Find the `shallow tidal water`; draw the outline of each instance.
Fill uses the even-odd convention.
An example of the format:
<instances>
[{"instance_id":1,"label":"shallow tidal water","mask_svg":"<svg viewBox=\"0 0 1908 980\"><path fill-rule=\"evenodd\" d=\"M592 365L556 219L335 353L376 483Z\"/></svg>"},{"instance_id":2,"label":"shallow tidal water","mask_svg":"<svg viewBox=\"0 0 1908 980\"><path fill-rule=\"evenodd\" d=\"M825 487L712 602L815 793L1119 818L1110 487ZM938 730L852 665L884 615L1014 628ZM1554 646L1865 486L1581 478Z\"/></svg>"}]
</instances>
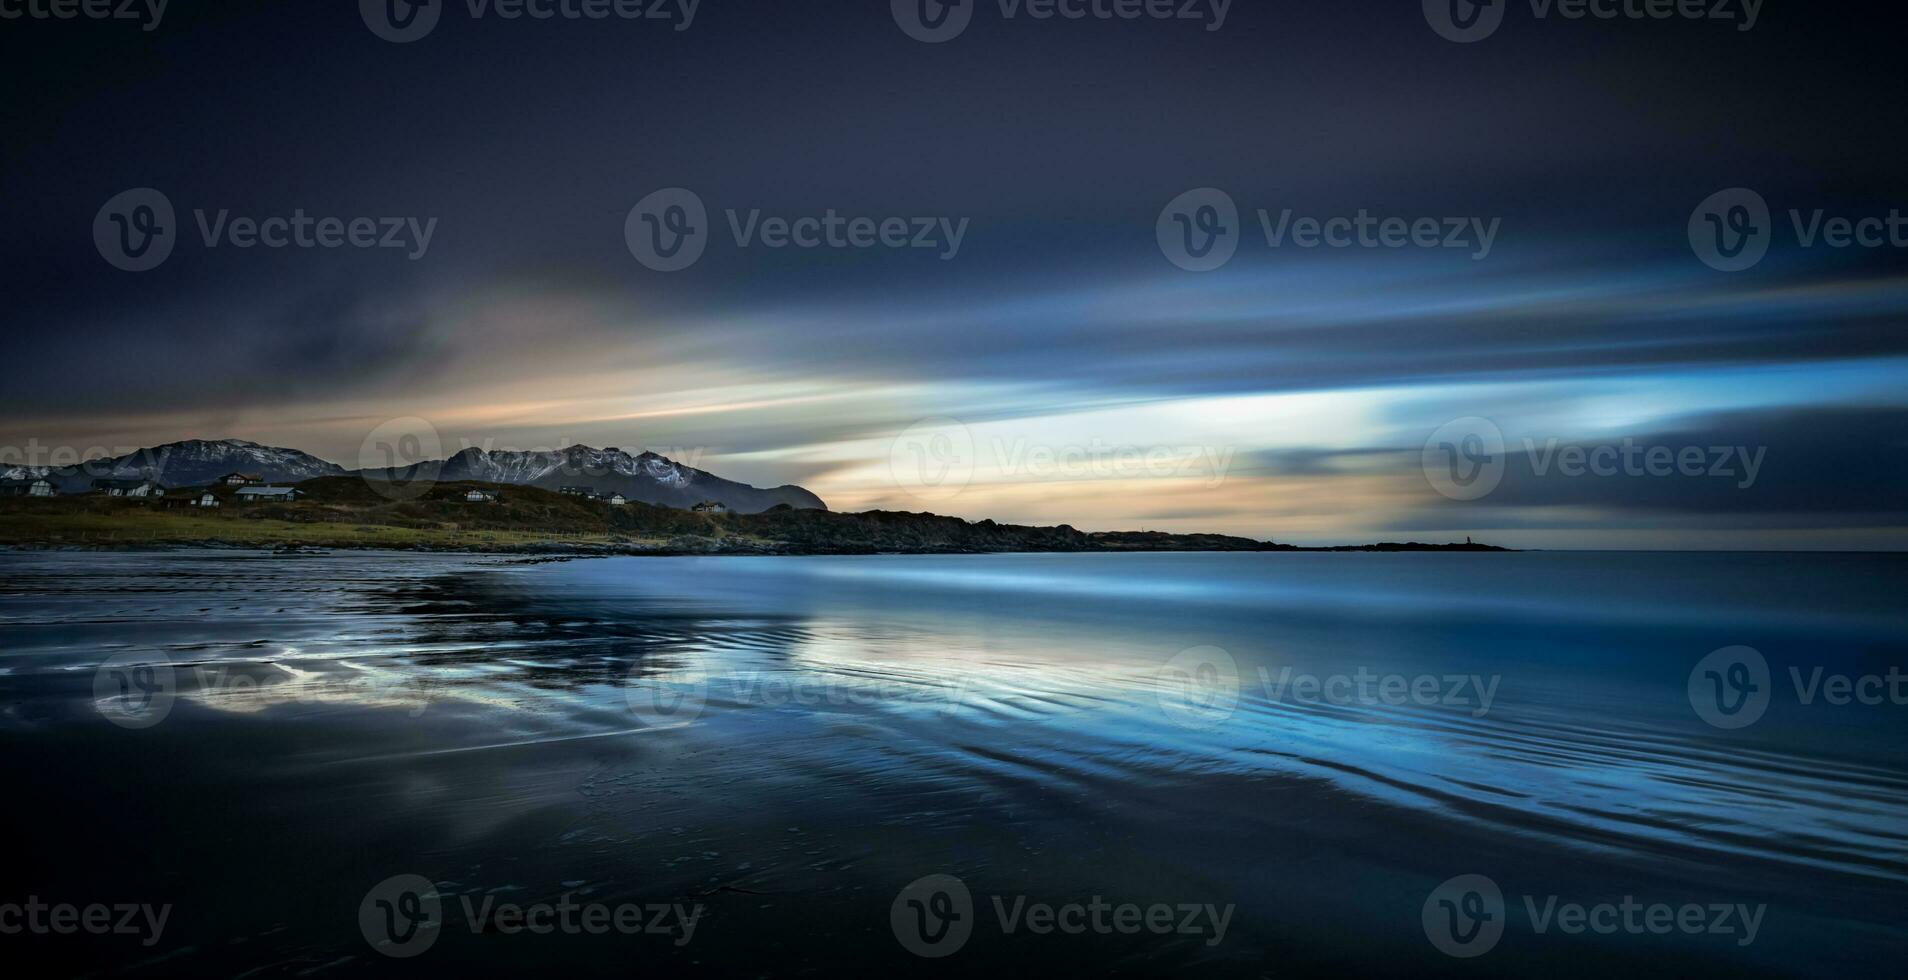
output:
<instances>
[{"instance_id":1,"label":"shallow tidal water","mask_svg":"<svg viewBox=\"0 0 1908 980\"><path fill-rule=\"evenodd\" d=\"M0 907L28 902L168 907L163 930L107 935L24 930L0 936L0 961L47 962L69 975L328 976L447 973L829 975L867 971L1420 975L1862 976L1895 972L1908 932L1908 704L1833 702L1834 677L1872 694L1908 659L1908 559L1882 555L1550 553L638 558L540 562L485 557L358 553L298 557L212 551L144 554L0 553L0 762L15 847L0 863ZM1694 907L1702 923L1653 929L1649 907ZM1705 657L1738 646L1767 662L1758 675ZM509 930L509 908L541 908L547 931ZM1750 697L1760 717L1713 713Z\"/></svg>"}]
</instances>

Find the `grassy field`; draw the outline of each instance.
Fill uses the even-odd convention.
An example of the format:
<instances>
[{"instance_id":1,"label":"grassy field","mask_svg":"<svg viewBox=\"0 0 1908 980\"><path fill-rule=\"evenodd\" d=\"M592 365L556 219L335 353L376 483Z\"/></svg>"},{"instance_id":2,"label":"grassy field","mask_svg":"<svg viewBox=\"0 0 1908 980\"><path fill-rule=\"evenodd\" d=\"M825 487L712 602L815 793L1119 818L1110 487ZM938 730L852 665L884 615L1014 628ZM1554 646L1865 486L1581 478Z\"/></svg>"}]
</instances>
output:
<instances>
[{"instance_id":1,"label":"grassy field","mask_svg":"<svg viewBox=\"0 0 1908 980\"><path fill-rule=\"evenodd\" d=\"M158 500L115 499L89 495L44 499L0 499L0 546L77 547L156 547L173 545L278 546L460 550L658 550L693 539L721 540L728 536L708 518L674 511L648 515L531 488L496 488L503 500L484 504L469 504L461 498L471 485L445 483L414 499L380 493L360 480L330 479L302 483L308 499L293 503L245 503L226 487L214 490L223 506L208 511L185 504L194 494L176 492Z\"/></svg>"}]
</instances>

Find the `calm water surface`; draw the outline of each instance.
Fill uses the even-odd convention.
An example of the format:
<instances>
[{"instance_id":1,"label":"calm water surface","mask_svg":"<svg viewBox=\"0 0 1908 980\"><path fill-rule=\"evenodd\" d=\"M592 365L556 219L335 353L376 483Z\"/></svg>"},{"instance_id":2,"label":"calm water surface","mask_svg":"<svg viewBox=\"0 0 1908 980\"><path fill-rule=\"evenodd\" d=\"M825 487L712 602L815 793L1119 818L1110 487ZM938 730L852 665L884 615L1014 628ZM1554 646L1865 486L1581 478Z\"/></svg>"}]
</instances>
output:
<instances>
[{"instance_id":1,"label":"calm water surface","mask_svg":"<svg viewBox=\"0 0 1908 980\"><path fill-rule=\"evenodd\" d=\"M1896 556L1661 554L1025 556L621 559L563 562L345 553L315 558L212 552L144 555L0 554L0 761L16 851L0 864L0 901L171 904L161 938L0 935L0 960L49 957L73 975L318 976L455 973L823 975L852 971L1293 974L1833 975L1893 973L1908 932L1908 705L1804 703L1791 677L1876 676L1908 663L1908 562ZM699 909L689 935L473 934L467 905L556 903ZM999 909L1095 902L1233 907L1222 934L1008 932ZM1624 902L1760 907L1758 933L1562 933L1544 906ZM897 938L892 912L901 889L927 875L955 875L971 894L965 945L943 960L916 959ZM1733 731L1705 723L1692 706L1691 671L1711 651L1743 644L1770 664L1764 716ZM435 882L444 914L429 947L406 960L373 949L358 915L373 887L401 873ZM1502 940L1473 960L1447 957L1428 938L1424 911L1443 881L1485 875L1503 892Z\"/></svg>"}]
</instances>

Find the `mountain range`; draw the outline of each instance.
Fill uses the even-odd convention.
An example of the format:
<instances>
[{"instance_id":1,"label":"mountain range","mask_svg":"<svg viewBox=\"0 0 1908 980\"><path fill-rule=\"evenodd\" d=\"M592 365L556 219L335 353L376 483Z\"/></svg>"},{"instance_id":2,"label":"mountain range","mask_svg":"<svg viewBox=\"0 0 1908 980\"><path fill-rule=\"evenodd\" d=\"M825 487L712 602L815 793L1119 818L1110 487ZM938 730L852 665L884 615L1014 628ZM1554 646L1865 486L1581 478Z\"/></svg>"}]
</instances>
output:
<instances>
[{"instance_id":1,"label":"mountain range","mask_svg":"<svg viewBox=\"0 0 1908 980\"><path fill-rule=\"evenodd\" d=\"M179 441L63 468L13 466L4 471L4 478L43 477L54 481L63 494L82 493L97 479L149 479L167 487L205 486L232 472L256 475L268 483L287 484L327 476L352 476L406 483L422 479L532 486L555 491L568 487L587 487L597 493L619 492L630 500L682 509L704 501L716 501L739 513L757 513L784 503L796 509L827 510L826 504L812 492L793 484L765 489L725 479L647 451L633 454L617 448L599 449L579 445L552 451L463 450L446 459L397 468L353 471L299 450L266 446L243 439Z\"/></svg>"}]
</instances>

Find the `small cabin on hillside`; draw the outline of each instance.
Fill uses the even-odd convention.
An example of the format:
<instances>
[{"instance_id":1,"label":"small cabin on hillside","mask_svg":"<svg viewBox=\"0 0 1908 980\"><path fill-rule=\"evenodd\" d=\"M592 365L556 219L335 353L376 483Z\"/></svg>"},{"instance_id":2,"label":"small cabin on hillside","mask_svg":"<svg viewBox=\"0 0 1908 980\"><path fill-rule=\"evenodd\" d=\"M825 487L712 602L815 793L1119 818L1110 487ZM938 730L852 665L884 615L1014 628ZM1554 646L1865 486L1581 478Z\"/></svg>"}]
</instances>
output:
<instances>
[{"instance_id":1,"label":"small cabin on hillside","mask_svg":"<svg viewBox=\"0 0 1908 980\"><path fill-rule=\"evenodd\" d=\"M627 498L621 493L613 492L608 494L603 495L598 499L611 506L616 506L618 507L627 505Z\"/></svg>"},{"instance_id":2,"label":"small cabin on hillside","mask_svg":"<svg viewBox=\"0 0 1908 980\"><path fill-rule=\"evenodd\" d=\"M692 511L697 513L720 514L725 514L730 511L726 504L716 501L703 501L692 506Z\"/></svg>"},{"instance_id":3,"label":"small cabin on hillside","mask_svg":"<svg viewBox=\"0 0 1908 980\"><path fill-rule=\"evenodd\" d=\"M294 502L305 497L305 493L293 487L255 486L244 486L237 491L237 498L243 502L278 502L283 503Z\"/></svg>"},{"instance_id":4,"label":"small cabin on hillside","mask_svg":"<svg viewBox=\"0 0 1908 980\"><path fill-rule=\"evenodd\" d=\"M262 475L233 472L220 477L216 482L221 485L238 487L262 484L264 481Z\"/></svg>"},{"instance_id":5,"label":"small cabin on hillside","mask_svg":"<svg viewBox=\"0 0 1908 980\"><path fill-rule=\"evenodd\" d=\"M491 491L480 489L471 489L465 495L465 501L469 503L493 503L499 500L499 495Z\"/></svg>"},{"instance_id":6,"label":"small cabin on hillside","mask_svg":"<svg viewBox=\"0 0 1908 980\"><path fill-rule=\"evenodd\" d=\"M41 478L0 479L0 497L52 497L58 495L58 489L48 480Z\"/></svg>"},{"instance_id":7,"label":"small cabin on hillside","mask_svg":"<svg viewBox=\"0 0 1908 980\"><path fill-rule=\"evenodd\" d=\"M565 486L560 489L561 494L569 496L585 498L594 498L596 495L593 487L581 486Z\"/></svg>"},{"instance_id":8,"label":"small cabin on hillside","mask_svg":"<svg viewBox=\"0 0 1908 980\"><path fill-rule=\"evenodd\" d=\"M154 481L134 479L95 479L92 484L93 490L106 496L143 498L162 497L165 493L165 488Z\"/></svg>"}]
</instances>

